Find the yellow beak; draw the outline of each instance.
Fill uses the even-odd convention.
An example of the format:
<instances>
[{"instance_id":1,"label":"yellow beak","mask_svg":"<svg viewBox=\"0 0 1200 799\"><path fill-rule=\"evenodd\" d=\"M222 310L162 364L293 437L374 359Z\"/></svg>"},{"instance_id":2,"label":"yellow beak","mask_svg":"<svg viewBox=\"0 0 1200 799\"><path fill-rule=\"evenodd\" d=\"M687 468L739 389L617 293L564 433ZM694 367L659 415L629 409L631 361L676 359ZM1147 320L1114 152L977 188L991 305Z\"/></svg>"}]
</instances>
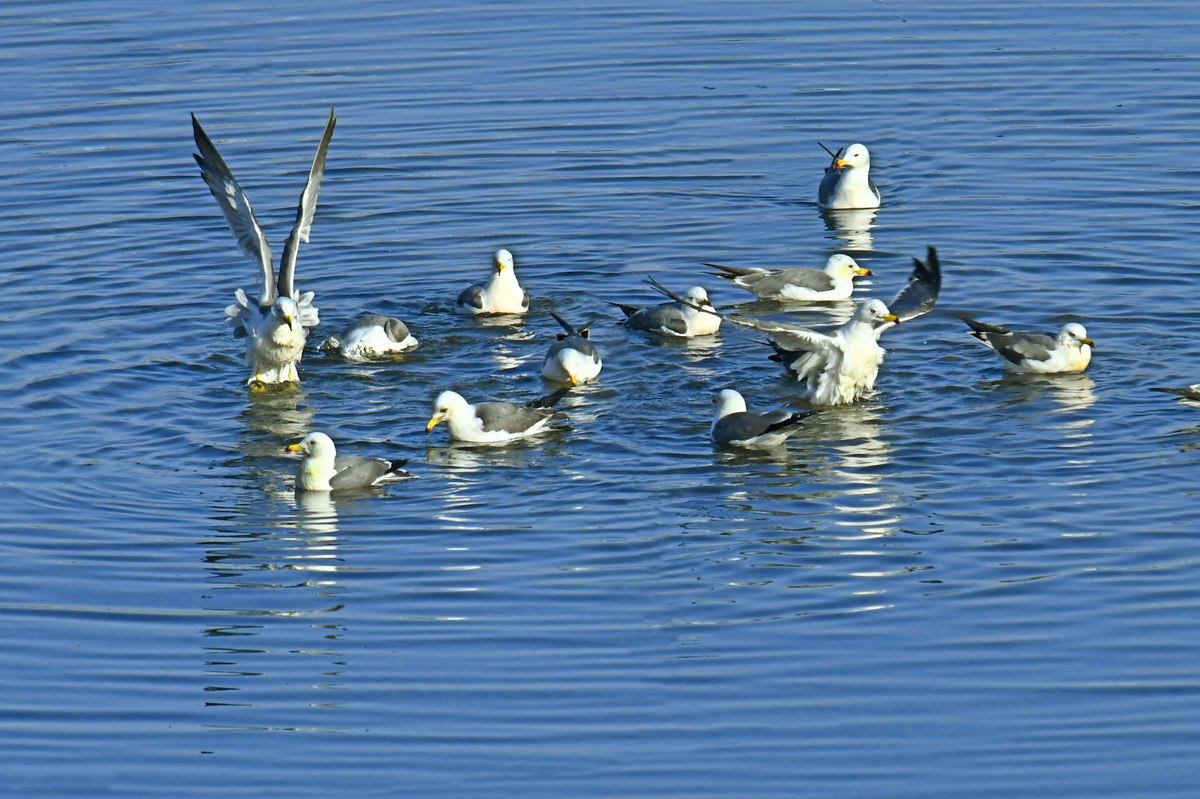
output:
<instances>
[{"instance_id":1,"label":"yellow beak","mask_svg":"<svg viewBox=\"0 0 1200 799\"><path fill-rule=\"evenodd\" d=\"M834 164L834 168L841 168L849 165L848 161L844 159L837 159Z\"/></svg>"},{"instance_id":2,"label":"yellow beak","mask_svg":"<svg viewBox=\"0 0 1200 799\"><path fill-rule=\"evenodd\" d=\"M429 421L426 426L426 433L428 433L434 429L436 425L443 421L445 417L441 414L435 414Z\"/></svg>"},{"instance_id":3,"label":"yellow beak","mask_svg":"<svg viewBox=\"0 0 1200 799\"><path fill-rule=\"evenodd\" d=\"M901 321L895 314L889 313L881 317L885 320L900 325Z\"/></svg>"},{"instance_id":4,"label":"yellow beak","mask_svg":"<svg viewBox=\"0 0 1200 799\"><path fill-rule=\"evenodd\" d=\"M296 444L292 444L286 447L285 452L298 452L303 451L303 447L298 443Z\"/></svg>"},{"instance_id":5,"label":"yellow beak","mask_svg":"<svg viewBox=\"0 0 1200 799\"><path fill-rule=\"evenodd\" d=\"M873 276L873 272L871 270L864 267L860 267L856 270L856 274L860 276Z\"/></svg>"},{"instance_id":6,"label":"yellow beak","mask_svg":"<svg viewBox=\"0 0 1200 799\"><path fill-rule=\"evenodd\" d=\"M1098 349L1093 341L1090 337L1086 337L1082 339L1081 338L1081 342L1090 346L1094 349Z\"/></svg>"}]
</instances>

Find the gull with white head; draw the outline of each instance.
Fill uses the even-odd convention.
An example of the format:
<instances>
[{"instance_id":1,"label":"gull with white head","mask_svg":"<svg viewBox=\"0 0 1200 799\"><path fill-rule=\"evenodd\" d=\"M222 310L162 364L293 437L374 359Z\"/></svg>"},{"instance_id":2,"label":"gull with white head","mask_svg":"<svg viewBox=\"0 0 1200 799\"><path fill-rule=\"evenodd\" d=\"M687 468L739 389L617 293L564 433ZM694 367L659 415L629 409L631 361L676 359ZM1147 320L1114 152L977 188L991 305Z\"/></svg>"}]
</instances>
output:
<instances>
[{"instance_id":1,"label":"gull with white head","mask_svg":"<svg viewBox=\"0 0 1200 799\"><path fill-rule=\"evenodd\" d=\"M1084 371L1088 365L1095 345L1083 325L1074 322L1065 324L1056 336L1046 334L1016 331L976 321L964 315L959 316L972 330L971 335L992 349L1000 358L1006 370L1016 373L1027 373L1047 374Z\"/></svg>"},{"instance_id":2,"label":"gull with white head","mask_svg":"<svg viewBox=\"0 0 1200 799\"><path fill-rule=\"evenodd\" d=\"M288 446L285 451L290 453L303 452L304 457L297 471L295 487L296 491L333 491L363 489L379 485L384 482L412 477L410 473L400 470L407 460L389 460L370 457L338 456L334 441L324 432L312 432L299 442Z\"/></svg>"},{"instance_id":3,"label":"gull with white head","mask_svg":"<svg viewBox=\"0 0 1200 799\"><path fill-rule=\"evenodd\" d=\"M258 296L250 298L241 288L235 293L236 303L227 307L225 313L235 326L235 335L245 337L246 361L252 372L246 383L256 388L274 384L299 382L298 365L306 342L308 329L319 323L318 309L313 305L314 292L299 293L295 285L295 267L300 243L308 243L329 145L337 122L332 108L298 205L296 221L285 243L277 277L274 272L271 250L252 209L249 199L193 113L192 118L194 139L200 153L193 155L201 170L201 175L220 207L241 248L260 268L261 281Z\"/></svg>"},{"instance_id":4,"label":"gull with white head","mask_svg":"<svg viewBox=\"0 0 1200 799\"><path fill-rule=\"evenodd\" d=\"M718 333L722 318L717 315L705 289L698 285L689 289L682 299L674 294L669 295L677 301L646 307L641 307L616 303L610 303L620 308L626 317L621 323L629 328L664 335L669 337L690 338Z\"/></svg>"},{"instance_id":5,"label":"gull with white head","mask_svg":"<svg viewBox=\"0 0 1200 799\"><path fill-rule=\"evenodd\" d=\"M785 410L777 410L766 413L749 412L742 394L732 389L723 389L713 398L717 406L717 413L709 431L712 439L718 445L752 448L767 448L779 446L801 429L801 422L811 415L812 411L795 413Z\"/></svg>"},{"instance_id":6,"label":"gull with white head","mask_svg":"<svg viewBox=\"0 0 1200 799\"><path fill-rule=\"evenodd\" d=\"M864 144L855 143L833 155L833 162L826 169L819 186L818 195L819 206L824 209L867 209L876 208L880 205L881 197L870 176L870 153Z\"/></svg>"},{"instance_id":7,"label":"gull with white head","mask_svg":"<svg viewBox=\"0 0 1200 799\"><path fill-rule=\"evenodd\" d=\"M457 303L465 312L473 314L523 314L528 310L530 302L529 294L519 284L515 273L513 257L508 249L498 249L493 256L493 273L486 283L475 284L462 291L457 298Z\"/></svg>"},{"instance_id":8,"label":"gull with white head","mask_svg":"<svg viewBox=\"0 0 1200 799\"><path fill-rule=\"evenodd\" d=\"M566 332L557 335L557 339L550 347L545 356L541 370L542 376L548 380L561 383L569 383L573 386L585 383L595 378L602 370L602 362L598 351L590 339L590 322L577 330L554 311L549 311L551 315Z\"/></svg>"},{"instance_id":9,"label":"gull with white head","mask_svg":"<svg viewBox=\"0 0 1200 799\"><path fill-rule=\"evenodd\" d=\"M569 388L563 388L549 395L522 405L506 402L495 401L472 404L455 391L442 391L433 402L433 414L426 427L427 435L441 422L445 422L452 440L461 442L491 444L503 444L530 437L544 431L555 421L566 419L566 414L553 409L553 405L569 392Z\"/></svg>"},{"instance_id":10,"label":"gull with white head","mask_svg":"<svg viewBox=\"0 0 1200 799\"><path fill-rule=\"evenodd\" d=\"M807 301L830 301L846 299L853 294L855 277L873 275L870 270L860 266L852 257L839 253L829 257L823 269L800 267L773 269L731 267L713 263L703 264L719 270L716 275L725 279L763 299Z\"/></svg>"}]
</instances>

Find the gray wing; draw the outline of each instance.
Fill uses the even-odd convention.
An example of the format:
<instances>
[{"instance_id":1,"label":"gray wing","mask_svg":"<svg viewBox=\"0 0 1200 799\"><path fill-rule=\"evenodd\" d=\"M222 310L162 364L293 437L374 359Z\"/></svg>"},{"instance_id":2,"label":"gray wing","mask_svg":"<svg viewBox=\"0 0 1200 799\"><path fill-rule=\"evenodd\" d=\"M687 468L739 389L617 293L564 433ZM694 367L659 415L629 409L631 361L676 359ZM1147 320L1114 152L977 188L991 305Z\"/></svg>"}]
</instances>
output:
<instances>
[{"instance_id":1,"label":"gray wing","mask_svg":"<svg viewBox=\"0 0 1200 799\"><path fill-rule=\"evenodd\" d=\"M557 413L548 408L533 408L505 402L485 402L475 405L475 413L481 421L483 432L492 432L501 431L514 434L522 433L540 421Z\"/></svg>"},{"instance_id":2,"label":"gray wing","mask_svg":"<svg viewBox=\"0 0 1200 799\"><path fill-rule=\"evenodd\" d=\"M763 435L777 432L796 425L812 413L792 413L783 409L767 413L742 412L730 414L717 421L712 430L713 440L720 444L726 444L738 441L748 441Z\"/></svg>"},{"instance_id":3,"label":"gray wing","mask_svg":"<svg viewBox=\"0 0 1200 799\"><path fill-rule=\"evenodd\" d=\"M988 340L996 351L1003 358L1015 364L1028 360L1045 361L1051 357L1052 352L1056 347L1056 342L1054 338L1047 335L1033 333L1011 332L1006 335L989 335Z\"/></svg>"},{"instance_id":4,"label":"gray wing","mask_svg":"<svg viewBox=\"0 0 1200 799\"><path fill-rule=\"evenodd\" d=\"M631 328L654 332L669 330L681 335L686 334L688 327L681 308L673 303L665 303L652 307L639 309L627 318L626 324Z\"/></svg>"},{"instance_id":5,"label":"gray wing","mask_svg":"<svg viewBox=\"0 0 1200 799\"><path fill-rule=\"evenodd\" d=\"M820 205L826 205L832 202L843 175L843 171L836 169L828 168L819 185L818 197Z\"/></svg>"},{"instance_id":6,"label":"gray wing","mask_svg":"<svg viewBox=\"0 0 1200 799\"><path fill-rule=\"evenodd\" d=\"M545 358L550 359L564 349L570 348L586 356L591 357L594 361L599 360L597 348L587 338L577 335L560 334L558 339L550 345Z\"/></svg>"},{"instance_id":7,"label":"gray wing","mask_svg":"<svg viewBox=\"0 0 1200 799\"><path fill-rule=\"evenodd\" d=\"M275 284L271 251L268 243L257 221L248 197L239 185L213 143L192 113L193 134L199 153L192 155L201 169L201 175L221 209L242 250L258 263L261 273L261 287L257 301L264 305L270 305L275 299Z\"/></svg>"},{"instance_id":8,"label":"gray wing","mask_svg":"<svg viewBox=\"0 0 1200 799\"><path fill-rule=\"evenodd\" d=\"M334 462L336 473L330 480L331 490L343 490L369 487L385 475L396 470L402 462L394 462L382 459L350 456L337 456Z\"/></svg>"},{"instance_id":9,"label":"gray wing","mask_svg":"<svg viewBox=\"0 0 1200 799\"><path fill-rule=\"evenodd\" d=\"M754 281L754 292L778 294L787 286L795 286L817 292L822 292L832 290L836 284L833 278L822 270L800 267L793 267L771 271L765 274L762 279Z\"/></svg>"},{"instance_id":10,"label":"gray wing","mask_svg":"<svg viewBox=\"0 0 1200 799\"><path fill-rule=\"evenodd\" d=\"M940 261L934 246L929 246L926 260L922 261L914 257L914 268L907 283L888 305L888 309L903 322L929 313L935 306L939 296L941 287L941 274Z\"/></svg>"},{"instance_id":11,"label":"gray wing","mask_svg":"<svg viewBox=\"0 0 1200 799\"><path fill-rule=\"evenodd\" d=\"M336 125L336 118L332 107L330 114L311 167L306 185L299 202L296 221L283 249L277 285L281 296L293 297L295 291L294 280L295 266L300 242L308 243L311 226L315 214L317 198L323 175L328 148Z\"/></svg>"},{"instance_id":12,"label":"gray wing","mask_svg":"<svg viewBox=\"0 0 1200 799\"><path fill-rule=\"evenodd\" d=\"M1175 395L1193 401L1200 401L1200 384L1194 384L1183 388L1169 387L1151 387L1150 390Z\"/></svg>"},{"instance_id":13,"label":"gray wing","mask_svg":"<svg viewBox=\"0 0 1200 799\"><path fill-rule=\"evenodd\" d=\"M479 309L483 309L483 300L484 286L481 284L475 284L462 291L459 295L456 301L459 306L471 306Z\"/></svg>"}]
</instances>

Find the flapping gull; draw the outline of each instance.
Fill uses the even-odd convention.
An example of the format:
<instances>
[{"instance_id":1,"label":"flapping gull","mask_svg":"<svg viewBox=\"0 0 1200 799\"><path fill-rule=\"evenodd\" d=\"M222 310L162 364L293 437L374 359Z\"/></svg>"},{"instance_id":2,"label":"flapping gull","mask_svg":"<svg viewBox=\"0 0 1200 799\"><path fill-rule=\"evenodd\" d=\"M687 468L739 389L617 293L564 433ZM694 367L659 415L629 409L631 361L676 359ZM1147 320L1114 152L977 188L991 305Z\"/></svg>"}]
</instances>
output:
<instances>
[{"instance_id":1,"label":"flapping gull","mask_svg":"<svg viewBox=\"0 0 1200 799\"><path fill-rule=\"evenodd\" d=\"M418 341L401 320L376 314L364 314L339 336L331 336L320 346L325 351L350 361L361 362L390 357L418 346Z\"/></svg>"},{"instance_id":2,"label":"flapping gull","mask_svg":"<svg viewBox=\"0 0 1200 799\"><path fill-rule=\"evenodd\" d=\"M762 299L772 299L814 301L842 300L850 297L853 292L853 278L857 276L869 276L873 272L858 265L854 259L844 254L831 255L823 269L796 267L770 270L758 268L740 268L711 263L703 264L721 270L715 275L729 280Z\"/></svg>"},{"instance_id":3,"label":"flapping gull","mask_svg":"<svg viewBox=\"0 0 1200 799\"><path fill-rule=\"evenodd\" d=\"M595 378L602 369L602 361L596 348L589 339L590 322L577 330L555 312L551 311L551 315L566 332L557 335L557 340L551 345L544 359L541 371L542 376L551 381L569 383L573 385L583 384Z\"/></svg>"},{"instance_id":4,"label":"flapping gull","mask_svg":"<svg viewBox=\"0 0 1200 799\"><path fill-rule=\"evenodd\" d=\"M926 262L914 258L915 266L907 284L896 296L892 304L902 312L895 313L879 299L871 299L861 304L849 321L827 334L795 324L726 316L729 322L767 332L776 351L775 360L780 361L788 373L804 384L804 396L816 405L836 405L852 403L873 389L885 354L878 341L884 331L901 322L928 313L936 303L941 281L940 264L935 249L930 246ZM682 300L650 278L649 282L669 297Z\"/></svg>"},{"instance_id":5,"label":"flapping gull","mask_svg":"<svg viewBox=\"0 0 1200 799\"><path fill-rule=\"evenodd\" d=\"M301 452L306 453L297 471L295 487L297 491L332 491L362 489L390 481L414 476L400 469L407 460L387 460L379 458L338 456L335 444L329 436L321 432L312 432L299 442L288 446L285 452Z\"/></svg>"},{"instance_id":6,"label":"flapping gull","mask_svg":"<svg viewBox=\"0 0 1200 799\"><path fill-rule=\"evenodd\" d=\"M813 412L794 413L786 410L777 410L766 413L749 412L741 394L734 389L723 389L713 398L717 406L717 413L711 427L711 437L716 444L742 447L763 448L778 446L800 430L802 421Z\"/></svg>"},{"instance_id":7,"label":"flapping gull","mask_svg":"<svg viewBox=\"0 0 1200 799\"><path fill-rule=\"evenodd\" d=\"M696 285L689 290L683 298L670 294L676 301L648 307L640 307L616 303L610 303L620 308L626 317L621 323L630 328L675 337L687 338L718 333L722 317L716 314L705 289Z\"/></svg>"},{"instance_id":8,"label":"flapping gull","mask_svg":"<svg viewBox=\"0 0 1200 799\"><path fill-rule=\"evenodd\" d=\"M487 283L475 284L462 291L457 299L457 304L465 311L472 314L523 314L528 310L530 302L529 294L518 283L514 268L512 254L506 249L498 249L493 256L494 271Z\"/></svg>"},{"instance_id":9,"label":"flapping gull","mask_svg":"<svg viewBox=\"0 0 1200 799\"><path fill-rule=\"evenodd\" d=\"M524 405L505 402L485 402L472 405L455 391L443 391L434 401L434 413L426 427L426 433L445 420L452 440L473 443L505 443L532 436L544 431L552 422L567 418L565 413L554 411L552 407L570 390L564 388Z\"/></svg>"},{"instance_id":10,"label":"flapping gull","mask_svg":"<svg viewBox=\"0 0 1200 799\"><path fill-rule=\"evenodd\" d=\"M319 323L318 309L313 305L313 292L299 293L295 286L295 268L299 245L308 242L329 145L337 121L332 108L299 202L295 224L285 243L277 277L274 272L271 250L255 216L248 198L193 113L192 118L194 137L199 153L194 155L202 176L219 205L240 246L260 266L261 282L258 297L249 297L241 288L236 291L236 304L226 307L226 313L236 326L235 333L246 338L246 362L253 372L246 382L252 386L299 381L298 367L309 329Z\"/></svg>"},{"instance_id":11,"label":"flapping gull","mask_svg":"<svg viewBox=\"0 0 1200 799\"><path fill-rule=\"evenodd\" d=\"M995 351L1008 371L1019 373L1039 373L1044 374L1083 371L1089 364L1094 345L1082 324L1072 323L1065 324L1056 337L1045 334L1015 331L977 321L965 316L959 316L972 330L971 335Z\"/></svg>"},{"instance_id":12,"label":"flapping gull","mask_svg":"<svg viewBox=\"0 0 1200 799\"><path fill-rule=\"evenodd\" d=\"M856 143L834 154L832 163L826 170L819 186L818 198L820 207L827 209L848 209L877 208L880 204L880 194L870 177L870 154L864 145Z\"/></svg>"}]
</instances>

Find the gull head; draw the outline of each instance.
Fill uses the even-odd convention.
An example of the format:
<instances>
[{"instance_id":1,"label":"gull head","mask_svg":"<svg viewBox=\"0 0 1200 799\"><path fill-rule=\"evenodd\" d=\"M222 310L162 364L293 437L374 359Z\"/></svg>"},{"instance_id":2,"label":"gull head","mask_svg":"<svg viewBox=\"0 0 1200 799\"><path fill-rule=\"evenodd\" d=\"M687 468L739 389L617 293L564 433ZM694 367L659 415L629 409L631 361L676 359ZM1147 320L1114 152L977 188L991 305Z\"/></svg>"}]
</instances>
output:
<instances>
[{"instance_id":1,"label":"gull head","mask_svg":"<svg viewBox=\"0 0 1200 799\"><path fill-rule=\"evenodd\" d=\"M1094 342L1088 335L1084 326L1078 323L1067 323L1061 330L1058 338L1061 343L1072 343L1076 346L1081 346L1086 345L1096 349Z\"/></svg>"},{"instance_id":2,"label":"gull head","mask_svg":"<svg viewBox=\"0 0 1200 799\"><path fill-rule=\"evenodd\" d=\"M287 324L289 328L294 329L299 318L300 314L299 307L295 301L291 298L281 296L276 299L272 306L271 312L279 321Z\"/></svg>"},{"instance_id":3,"label":"gull head","mask_svg":"<svg viewBox=\"0 0 1200 799\"><path fill-rule=\"evenodd\" d=\"M871 299L862 304L856 313L855 318L868 323L875 329L888 324L900 324L899 318L888 310L887 306L881 300Z\"/></svg>"},{"instance_id":4,"label":"gull head","mask_svg":"<svg viewBox=\"0 0 1200 799\"><path fill-rule=\"evenodd\" d=\"M717 418L719 419L733 413L745 412L747 408L745 401L741 394L735 390L731 389L723 389L714 396L713 400L717 407Z\"/></svg>"},{"instance_id":5,"label":"gull head","mask_svg":"<svg viewBox=\"0 0 1200 799\"><path fill-rule=\"evenodd\" d=\"M464 398L456 392L448 390L440 393L433 402L433 414L426 427L426 433L432 431L436 425L443 421L449 422L461 413L470 411L470 406Z\"/></svg>"},{"instance_id":6,"label":"gull head","mask_svg":"<svg viewBox=\"0 0 1200 799\"><path fill-rule=\"evenodd\" d=\"M496 272L500 273L507 269L513 269L513 258L511 252L506 249L498 249L493 256L493 262Z\"/></svg>"},{"instance_id":7,"label":"gull head","mask_svg":"<svg viewBox=\"0 0 1200 799\"><path fill-rule=\"evenodd\" d=\"M694 305L709 309L713 308L705 289L699 286L696 286L689 289L685 295L685 299Z\"/></svg>"},{"instance_id":8,"label":"gull head","mask_svg":"<svg viewBox=\"0 0 1200 799\"><path fill-rule=\"evenodd\" d=\"M333 459L336 455L336 447L331 438L323 432L312 432L303 438L300 442L292 444L285 448L285 453L304 452L306 455L320 459Z\"/></svg>"},{"instance_id":9,"label":"gull head","mask_svg":"<svg viewBox=\"0 0 1200 799\"><path fill-rule=\"evenodd\" d=\"M873 274L869 269L859 266L853 258L847 255L838 253L833 255L828 259L824 269L825 273L836 279L847 278L852 278L856 276L869 276Z\"/></svg>"},{"instance_id":10,"label":"gull head","mask_svg":"<svg viewBox=\"0 0 1200 799\"><path fill-rule=\"evenodd\" d=\"M835 168L841 168L845 167L854 168L864 167L869 169L870 163L870 156L868 150L864 144L856 143L850 146L844 153L841 158L837 159L834 164Z\"/></svg>"}]
</instances>

